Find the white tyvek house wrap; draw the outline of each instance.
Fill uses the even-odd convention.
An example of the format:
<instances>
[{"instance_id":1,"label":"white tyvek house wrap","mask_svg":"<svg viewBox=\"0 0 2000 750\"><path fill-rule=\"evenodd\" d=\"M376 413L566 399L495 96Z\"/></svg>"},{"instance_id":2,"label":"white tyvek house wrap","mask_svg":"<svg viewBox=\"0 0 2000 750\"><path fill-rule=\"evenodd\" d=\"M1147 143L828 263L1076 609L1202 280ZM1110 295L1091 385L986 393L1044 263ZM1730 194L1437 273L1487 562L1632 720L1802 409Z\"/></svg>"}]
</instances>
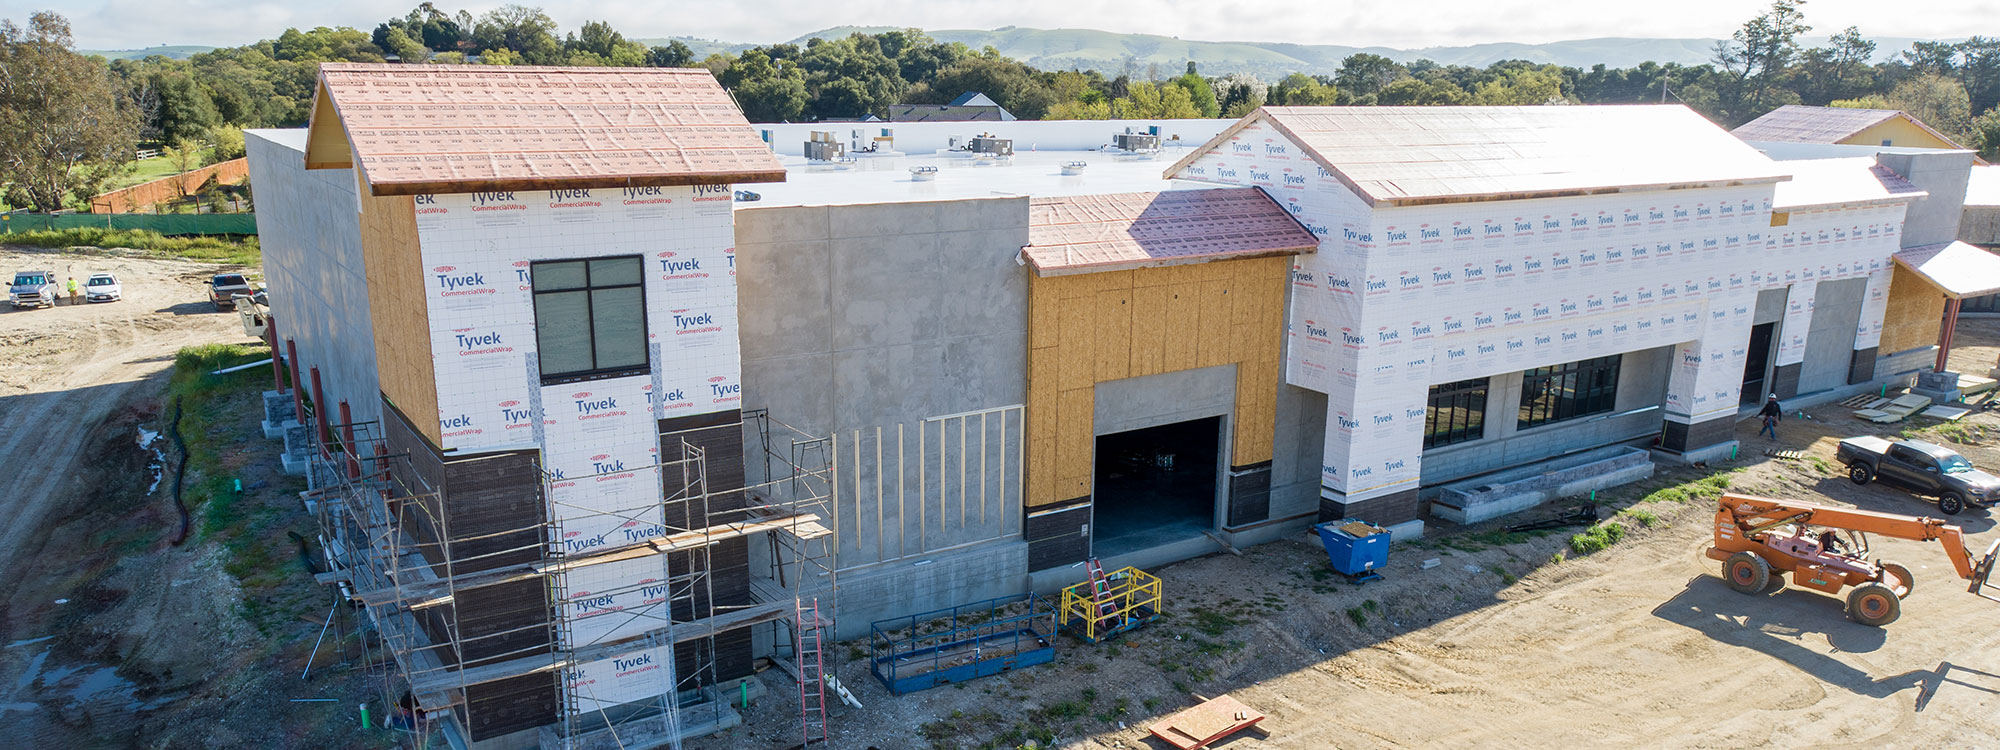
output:
<instances>
[{"instance_id":1,"label":"white tyvek house wrap","mask_svg":"<svg viewBox=\"0 0 2000 750\"><path fill-rule=\"evenodd\" d=\"M1860 317L1857 326L1854 347L1856 351L1878 347L1882 336L1887 305L1887 295L1894 268L1887 268L1868 274Z\"/></svg>"},{"instance_id":2,"label":"white tyvek house wrap","mask_svg":"<svg viewBox=\"0 0 2000 750\"><path fill-rule=\"evenodd\" d=\"M1781 334L1774 361L1775 365L1782 366L1802 363L1806 352L1806 344L1814 309L1814 299L1817 281L1801 281L1790 286L1787 294L1785 310L1781 327Z\"/></svg>"},{"instance_id":3,"label":"white tyvek house wrap","mask_svg":"<svg viewBox=\"0 0 2000 750\"><path fill-rule=\"evenodd\" d=\"M1269 125L1255 121L1175 175L1180 178L1261 187L1323 239L1318 252L1295 261L1287 345L1286 382L1329 394L1322 478L1325 487L1356 501L1416 486L1428 385L1662 346L1679 345L1664 412L1668 420L1690 423L1736 408L1752 310L1758 289L1868 275L1886 268L1897 245L1904 205L1793 213L1790 227L1771 227L1771 185L1621 193L1563 198L1371 208Z\"/></svg>"},{"instance_id":4,"label":"white tyvek house wrap","mask_svg":"<svg viewBox=\"0 0 2000 750\"><path fill-rule=\"evenodd\" d=\"M649 648L643 648L622 656L584 664L565 673L570 688L578 699L571 707L572 713L585 714L627 703L650 699L671 692L675 683L673 648L668 645Z\"/></svg>"},{"instance_id":5,"label":"white tyvek house wrap","mask_svg":"<svg viewBox=\"0 0 2000 750\"><path fill-rule=\"evenodd\" d=\"M425 267L444 450L462 452L537 447L549 478L546 501L561 552L573 553L620 547L664 535L657 419L740 409L740 350L738 344L730 187L705 186L419 196L416 200L419 237ZM651 371L647 375L541 386L529 273L531 262L622 255L643 257ZM629 637L662 625L653 615L664 608L665 557L657 556L565 572L564 635L572 647ZM671 648L663 647L651 652L586 665L570 673L590 711L592 694L609 705L655 696L671 685Z\"/></svg>"}]
</instances>

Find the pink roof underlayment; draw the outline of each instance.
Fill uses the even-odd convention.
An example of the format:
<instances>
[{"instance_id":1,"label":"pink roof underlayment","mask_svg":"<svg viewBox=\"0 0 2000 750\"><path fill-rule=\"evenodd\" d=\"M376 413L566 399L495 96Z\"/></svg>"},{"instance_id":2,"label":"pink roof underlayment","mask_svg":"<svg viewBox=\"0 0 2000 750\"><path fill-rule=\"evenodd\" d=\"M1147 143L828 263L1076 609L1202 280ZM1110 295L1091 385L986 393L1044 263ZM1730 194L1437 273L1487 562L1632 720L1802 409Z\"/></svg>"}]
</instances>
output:
<instances>
[{"instance_id":1,"label":"pink roof underlayment","mask_svg":"<svg viewBox=\"0 0 2000 750\"><path fill-rule=\"evenodd\" d=\"M1312 252L1320 241L1258 188L1221 188L1035 198L1030 201L1030 243L1021 250L1024 260L1042 277Z\"/></svg>"},{"instance_id":2,"label":"pink roof underlayment","mask_svg":"<svg viewBox=\"0 0 2000 750\"><path fill-rule=\"evenodd\" d=\"M308 169L357 167L375 195L710 184L782 181L786 172L723 89L706 69L524 67L445 65L322 64L305 156Z\"/></svg>"},{"instance_id":3,"label":"pink roof underlayment","mask_svg":"<svg viewBox=\"0 0 2000 750\"><path fill-rule=\"evenodd\" d=\"M1251 123L1263 121L1304 150L1313 161L1371 205L1409 205L1583 195L1627 190L1708 187L1780 182L1788 178L1783 169L1759 152L1682 105L1597 105L1591 106L1447 107L1264 107L1251 114L1166 170L1169 177L1229 142Z\"/></svg>"}]
</instances>

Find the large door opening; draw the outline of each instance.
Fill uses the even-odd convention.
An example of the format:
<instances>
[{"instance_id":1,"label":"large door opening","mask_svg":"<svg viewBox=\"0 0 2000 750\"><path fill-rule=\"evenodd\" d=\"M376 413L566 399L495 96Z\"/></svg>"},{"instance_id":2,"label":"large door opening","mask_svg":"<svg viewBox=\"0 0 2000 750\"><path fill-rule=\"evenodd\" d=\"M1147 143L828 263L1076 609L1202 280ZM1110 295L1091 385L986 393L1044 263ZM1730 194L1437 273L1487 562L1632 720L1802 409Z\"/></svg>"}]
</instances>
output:
<instances>
[{"instance_id":1,"label":"large door opening","mask_svg":"<svg viewBox=\"0 0 2000 750\"><path fill-rule=\"evenodd\" d=\"M1767 383L1775 323L1766 323L1753 326L1750 334L1739 402L1746 405L1762 403L1768 391Z\"/></svg>"},{"instance_id":2,"label":"large door opening","mask_svg":"<svg viewBox=\"0 0 2000 750\"><path fill-rule=\"evenodd\" d=\"M1197 537L1214 527L1222 418L1212 417L1097 437L1095 446L1093 555L1110 557Z\"/></svg>"}]
</instances>

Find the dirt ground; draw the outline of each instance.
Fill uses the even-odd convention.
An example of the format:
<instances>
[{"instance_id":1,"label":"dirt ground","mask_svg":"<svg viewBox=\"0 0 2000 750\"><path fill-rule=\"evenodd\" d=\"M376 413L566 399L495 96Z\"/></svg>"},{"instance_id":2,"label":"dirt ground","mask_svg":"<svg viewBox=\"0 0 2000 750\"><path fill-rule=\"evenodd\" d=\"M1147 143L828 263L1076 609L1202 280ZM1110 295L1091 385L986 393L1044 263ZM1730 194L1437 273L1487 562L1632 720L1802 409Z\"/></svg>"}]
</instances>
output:
<instances>
[{"instance_id":1,"label":"dirt ground","mask_svg":"<svg viewBox=\"0 0 2000 750\"><path fill-rule=\"evenodd\" d=\"M1876 554L1908 564L1919 581L1898 622L1878 629L1849 621L1839 599L1793 587L1766 597L1728 590L1702 552L1711 536L1713 500L1640 502L1653 491L1728 470L1732 490L1919 515L1937 515L1934 504L1894 487L1852 485L1831 461L1838 438L1885 431L1829 403L1787 418L1775 443L1757 437L1754 419L1739 424L1740 459L1710 468L1662 468L1653 479L1600 495L1603 517L1623 508L1624 541L1587 556L1568 551L1571 533L1507 534L1503 525L1556 514L1554 505L1469 528L1432 521L1426 540L1394 547L1385 580L1357 587L1333 578L1318 542L1301 537L1161 568L1170 616L1116 642L1094 646L1063 636L1054 663L903 696L890 696L869 673L863 643L843 643L828 651L865 710L837 707L831 715L835 747L860 748L1158 748L1170 747L1147 736L1146 726L1205 697L1229 694L1270 718L1218 748L1578 747L2000 747L2000 603L1968 595L1938 544L1874 539ZM796 690L777 669L762 673L772 696L751 710L746 726L696 744L695 748L787 748L799 744ZM2000 467L2000 413L1978 411L1956 428L1921 418L1886 430L1920 429L1986 467ZM1982 375L2000 357L2000 320L1966 320L1960 325L1954 367ZM1950 520L1966 528L1975 555L2000 536L1990 511L1971 509ZM1808 457L1789 461L1762 455L1766 448L1804 448Z\"/></svg>"},{"instance_id":2,"label":"dirt ground","mask_svg":"<svg viewBox=\"0 0 2000 750\"><path fill-rule=\"evenodd\" d=\"M1100 646L1059 638L1056 663L897 698L869 676L864 642L829 647L835 672L867 707L833 709L834 748L1160 748L1144 727L1207 696L1230 694L1270 718L1220 748L1631 746L2000 747L2000 604L1966 595L1937 545L1876 539L1877 550L1915 570L1918 587L1899 622L1878 630L1848 621L1838 599L1795 589L1757 598L1728 591L1700 552L1708 538L1713 501L1642 500L1657 491L1727 471L1732 489L1913 514L1936 513L1932 504L1892 487L1851 485L1830 461L1838 437L1882 431L1830 403L1789 417L1771 444L1744 421L1740 459L1708 468L1673 468L1598 498L1627 535L1609 549L1585 555L1568 551L1570 533L1506 534L1503 525L1555 513L1551 506L1472 528L1433 523L1426 540L1395 547L1385 580L1357 587L1333 577L1318 543L1302 537L1163 567L1168 615L1145 629ZM325 606L269 542L168 544L175 513L150 482L158 459L135 438L163 422L158 398L178 347L243 339L235 316L209 311L199 284L216 266L115 254L63 254L0 249L0 267L53 266L58 273L121 272L129 299L105 305L0 313L0 472L14 480L0 537L0 732L9 747L383 747L399 738L353 731L350 702L371 687L345 643L309 659ZM248 393L235 394L216 427L230 474L246 484L231 514L263 517L267 534L294 520L296 485L274 474L273 446L255 434ZM797 746L796 690L777 669L761 673L768 691L739 729L689 744L702 750ZM1949 442L1983 467L2000 467L2000 414L1980 410L1955 426L1922 419L1896 426ZM1963 321L1954 366L1981 374L2000 357L2000 320ZM1979 551L2000 535L1989 511L1957 515ZM1766 458L1764 447L1804 448L1804 459Z\"/></svg>"},{"instance_id":3,"label":"dirt ground","mask_svg":"<svg viewBox=\"0 0 2000 750\"><path fill-rule=\"evenodd\" d=\"M171 544L181 525L162 477L167 437L141 447L141 430L164 431L167 421L163 398L177 350L190 345L254 341L245 337L236 314L215 311L206 299L205 280L226 267L115 251L60 252L0 247L0 271L50 267L62 277L110 270L122 278L124 301L34 310L0 310L0 474L10 478L9 492L0 496L0 597L0 733L6 746L93 747L381 746L381 741L347 729L360 671L330 669L340 649L323 647L313 680L299 678L328 605L304 597L323 594L286 554L267 561L271 543L242 532L256 528L286 544L281 528L297 510L297 481L277 475L274 445L259 435L256 391L269 387L269 374L245 374L204 417L205 439L226 454L221 468L245 486L228 504L196 508L194 535L183 547ZM213 479L193 472L190 487Z\"/></svg>"}]
</instances>

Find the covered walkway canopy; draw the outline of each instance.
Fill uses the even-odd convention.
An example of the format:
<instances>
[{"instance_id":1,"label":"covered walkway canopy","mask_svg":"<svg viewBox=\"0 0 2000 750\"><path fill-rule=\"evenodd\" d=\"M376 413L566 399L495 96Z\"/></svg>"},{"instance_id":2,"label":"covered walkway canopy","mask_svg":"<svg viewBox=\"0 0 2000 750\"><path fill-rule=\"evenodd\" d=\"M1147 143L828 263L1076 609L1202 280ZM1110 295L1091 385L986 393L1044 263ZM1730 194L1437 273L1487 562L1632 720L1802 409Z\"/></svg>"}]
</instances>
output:
<instances>
[{"instance_id":1,"label":"covered walkway canopy","mask_svg":"<svg viewBox=\"0 0 2000 750\"><path fill-rule=\"evenodd\" d=\"M1920 277L1947 297L1946 310L1939 338L1939 350L1935 371L1945 372L1962 299L2000 292L2000 256L1960 240L1900 250L1892 256L1896 264Z\"/></svg>"}]
</instances>

